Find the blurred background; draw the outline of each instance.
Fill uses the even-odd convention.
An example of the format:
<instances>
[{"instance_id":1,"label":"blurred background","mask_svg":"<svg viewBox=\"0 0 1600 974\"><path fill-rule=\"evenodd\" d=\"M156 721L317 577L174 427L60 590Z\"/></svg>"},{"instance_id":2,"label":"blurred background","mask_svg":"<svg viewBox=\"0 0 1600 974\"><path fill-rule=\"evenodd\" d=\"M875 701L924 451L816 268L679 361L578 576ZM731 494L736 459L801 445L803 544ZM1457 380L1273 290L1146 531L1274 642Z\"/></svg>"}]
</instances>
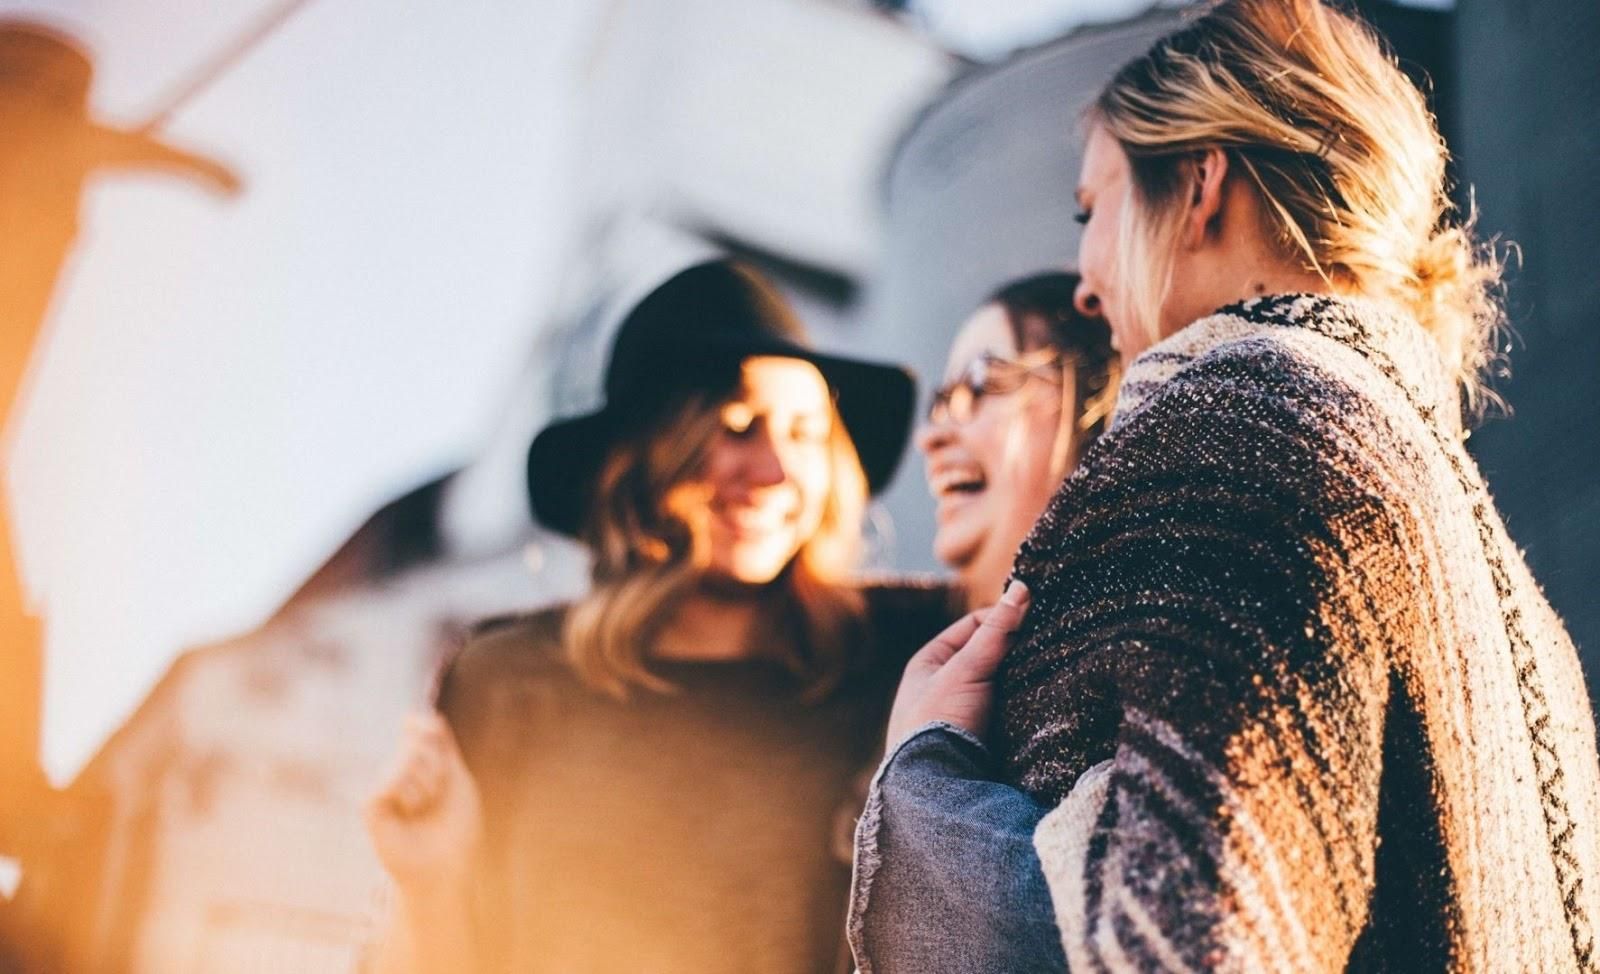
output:
<instances>
[{"instance_id":1,"label":"blurred background","mask_svg":"<svg viewBox=\"0 0 1600 974\"><path fill-rule=\"evenodd\" d=\"M473 619L568 598L584 586L583 554L530 522L522 480L526 443L548 418L596 405L608 334L632 301L690 259L718 250L755 260L790 292L824 346L911 363L928 387L963 316L1002 281L1071 261L1079 111L1114 68L1180 20L1186 5L1124 0L570 0L433 3L414 0L8 0L0 3L0 204L8 309L4 494L21 599L42 622L34 656L8 645L4 739L13 797L31 789L53 802L48 826L0 808L1 916L52 917L50 948L68 971L350 971L384 906L384 888L354 812L442 655ZM1600 686L1600 396L1600 176L1600 7L1587 0L1365 1L1358 4L1427 89L1456 158L1457 199L1478 208L1480 233L1512 242L1510 376L1498 383L1512 415L1487 421L1469 441L1516 538L1580 646L1592 687ZM932 507L913 457L871 515L874 568L931 572ZM20 107L48 88L53 123L34 126Z\"/></svg>"}]
</instances>

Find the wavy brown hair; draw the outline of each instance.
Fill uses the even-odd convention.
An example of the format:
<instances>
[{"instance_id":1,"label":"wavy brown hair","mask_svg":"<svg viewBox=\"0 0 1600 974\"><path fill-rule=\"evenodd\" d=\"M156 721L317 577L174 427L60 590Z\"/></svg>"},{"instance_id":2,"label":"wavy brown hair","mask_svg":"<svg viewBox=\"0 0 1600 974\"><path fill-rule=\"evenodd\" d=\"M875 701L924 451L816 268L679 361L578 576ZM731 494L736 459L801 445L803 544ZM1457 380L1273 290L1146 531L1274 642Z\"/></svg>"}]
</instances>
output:
<instances>
[{"instance_id":1,"label":"wavy brown hair","mask_svg":"<svg viewBox=\"0 0 1600 974\"><path fill-rule=\"evenodd\" d=\"M1184 175L1198 150L1221 147L1263 201L1269 233L1281 252L1338 289L1398 305L1432 335L1461 386L1469 411L1478 412L1489 393L1482 377L1494 360L1494 334L1502 324L1501 261L1491 248L1473 240L1473 213L1458 213L1446 192L1447 150L1424 98L1367 23L1316 0L1222 0L1188 26L1157 42L1147 54L1122 67L1091 108L1088 119L1114 137L1130 160L1135 206L1125 208L1120 251L1127 303L1142 326L1151 330L1171 276L1172 241L1187 206Z\"/></svg>"},{"instance_id":2,"label":"wavy brown hair","mask_svg":"<svg viewBox=\"0 0 1600 974\"><path fill-rule=\"evenodd\" d=\"M707 569L706 530L695 521L707 513L703 505L672 503L675 493L703 468L710 446L721 428L724 399L701 394L689 397L661 423L617 444L601 467L583 536L593 555L591 591L571 606L564 621L563 641L571 665L586 684L620 700L634 689L671 693L674 685L649 669L649 649L670 618L674 606L703 583ZM858 562L868 485L855 449L840 417L834 409L829 440L831 486L819 528L767 590L769 608L781 623L772 630L792 634L781 660L804 681L807 696L818 700L836 687L849 662L848 653L862 635L864 608L861 595L847 580Z\"/></svg>"}]
</instances>

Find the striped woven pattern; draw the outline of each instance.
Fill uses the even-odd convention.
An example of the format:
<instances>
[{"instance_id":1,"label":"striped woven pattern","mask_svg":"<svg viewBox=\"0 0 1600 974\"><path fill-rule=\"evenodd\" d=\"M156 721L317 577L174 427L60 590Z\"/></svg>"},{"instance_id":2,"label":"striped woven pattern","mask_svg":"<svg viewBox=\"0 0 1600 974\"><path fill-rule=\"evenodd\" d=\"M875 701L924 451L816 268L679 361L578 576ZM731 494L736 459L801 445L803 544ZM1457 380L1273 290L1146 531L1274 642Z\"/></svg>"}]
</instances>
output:
<instances>
[{"instance_id":1,"label":"striped woven pattern","mask_svg":"<svg viewBox=\"0 0 1600 974\"><path fill-rule=\"evenodd\" d=\"M1574 647L1510 540L1463 442L1456 395L1425 332L1371 303L1292 294L1243 302L1193 324L1142 355L1130 368L1114 425L1059 493L1021 550L1015 572L1035 593L1024 633L1001 674L1001 747L1014 780L1052 808L1035 836L1073 970L1406 971L1600 971L1600 774L1592 712Z\"/></svg>"}]
</instances>

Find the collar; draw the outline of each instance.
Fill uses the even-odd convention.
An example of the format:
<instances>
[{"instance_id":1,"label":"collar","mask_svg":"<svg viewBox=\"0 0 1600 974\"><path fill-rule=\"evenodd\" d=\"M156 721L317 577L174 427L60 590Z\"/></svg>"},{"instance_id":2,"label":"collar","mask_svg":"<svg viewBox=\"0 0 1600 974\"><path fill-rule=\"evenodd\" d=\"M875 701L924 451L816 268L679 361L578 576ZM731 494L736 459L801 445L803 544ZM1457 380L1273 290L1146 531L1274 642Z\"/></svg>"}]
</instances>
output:
<instances>
[{"instance_id":1,"label":"collar","mask_svg":"<svg viewBox=\"0 0 1600 974\"><path fill-rule=\"evenodd\" d=\"M1433 338L1419 324L1384 304L1367 299L1321 294L1278 294L1236 302L1194 322L1144 351L1130 364L1124 376L1112 426L1119 426L1180 370L1221 347L1258 339L1291 344L1303 353L1322 359L1331 352L1325 341L1353 351L1400 390L1425 421L1453 439L1463 438L1459 394Z\"/></svg>"}]
</instances>

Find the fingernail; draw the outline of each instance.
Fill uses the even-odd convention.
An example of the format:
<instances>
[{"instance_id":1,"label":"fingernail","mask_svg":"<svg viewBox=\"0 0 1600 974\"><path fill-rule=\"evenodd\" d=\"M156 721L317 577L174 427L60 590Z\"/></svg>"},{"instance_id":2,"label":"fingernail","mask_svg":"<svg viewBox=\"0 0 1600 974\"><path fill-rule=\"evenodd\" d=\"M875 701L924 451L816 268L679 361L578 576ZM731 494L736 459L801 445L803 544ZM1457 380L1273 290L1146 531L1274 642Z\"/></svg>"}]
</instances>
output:
<instances>
[{"instance_id":1,"label":"fingernail","mask_svg":"<svg viewBox=\"0 0 1600 974\"><path fill-rule=\"evenodd\" d=\"M1012 606L1019 606L1028 600L1030 594L1026 585L1019 580L1012 579L1008 584L1002 598L1003 603Z\"/></svg>"}]
</instances>

